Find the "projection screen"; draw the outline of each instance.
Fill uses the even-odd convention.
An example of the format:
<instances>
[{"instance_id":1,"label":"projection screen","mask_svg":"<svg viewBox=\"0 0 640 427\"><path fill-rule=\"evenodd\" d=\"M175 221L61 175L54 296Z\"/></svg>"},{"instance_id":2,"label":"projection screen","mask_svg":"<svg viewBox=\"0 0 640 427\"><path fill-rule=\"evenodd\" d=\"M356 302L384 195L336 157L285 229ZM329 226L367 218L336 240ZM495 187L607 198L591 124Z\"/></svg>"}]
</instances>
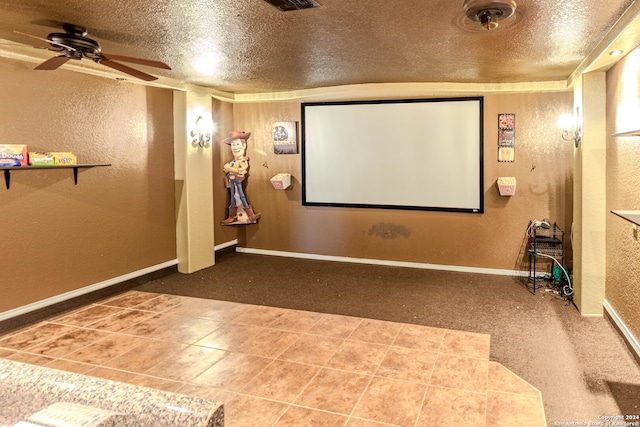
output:
<instances>
[{"instance_id":1,"label":"projection screen","mask_svg":"<svg viewBox=\"0 0 640 427\"><path fill-rule=\"evenodd\" d=\"M483 213L483 97L302 103L302 205L451 211L477 213Z\"/></svg>"}]
</instances>

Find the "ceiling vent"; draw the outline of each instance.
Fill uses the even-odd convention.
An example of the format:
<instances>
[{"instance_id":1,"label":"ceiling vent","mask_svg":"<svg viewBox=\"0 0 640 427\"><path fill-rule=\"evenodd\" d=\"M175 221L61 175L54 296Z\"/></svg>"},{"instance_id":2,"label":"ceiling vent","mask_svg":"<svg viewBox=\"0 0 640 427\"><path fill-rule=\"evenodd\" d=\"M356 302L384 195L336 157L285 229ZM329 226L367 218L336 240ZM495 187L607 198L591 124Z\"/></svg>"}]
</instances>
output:
<instances>
[{"instance_id":1,"label":"ceiling vent","mask_svg":"<svg viewBox=\"0 0 640 427\"><path fill-rule=\"evenodd\" d=\"M266 1L280 10L285 12L288 11L297 10L320 7L320 4L313 0L264 0Z\"/></svg>"},{"instance_id":2,"label":"ceiling vent","mask_svg":"<svg viewBox=\"0 0 640 427\"><path fill-rule=\"evenodd\" d=\"M510 17L514 14L516 8L516 4L514 0L465 0L464 5L464 12L469 19L479 22L484 29L491 30L497 28L500 21Z\"/></svg>"}]
</instances>

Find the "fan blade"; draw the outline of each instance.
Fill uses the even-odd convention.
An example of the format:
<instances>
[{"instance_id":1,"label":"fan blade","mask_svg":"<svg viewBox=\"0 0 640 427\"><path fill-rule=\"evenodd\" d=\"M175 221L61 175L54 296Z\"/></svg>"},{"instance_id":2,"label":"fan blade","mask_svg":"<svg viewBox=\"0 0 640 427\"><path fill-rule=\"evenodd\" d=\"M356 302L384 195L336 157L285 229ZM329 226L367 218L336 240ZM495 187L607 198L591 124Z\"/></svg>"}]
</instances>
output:
<instances>
[{"instance_id":1,"label":"fan blade","mask_svg":"<svg viewBox=\"0 0 640 427\"><path fill-rule=\"evenodd\" d=\"M46 38L44 38L26 33L21 32L17 31L14 30L14 34L15 33L28 37L47 42L54 45L59 46L71 51L76 51L75 47L65 45L57 42L52 41Z\"/></svg>"},{"instance_id":2,"label":"fan blade","mask_svg":"<svg viewBox=\"0 0 640 427\"><path fill-rule=\"evenodd\" d=\"M171 70L170 66L160 61L146 59L127 56L109 53L102 52L101 55L108 59L133 63L169 70Z\"/></svg>"},{"instance_id":3,"label":"fan blade","mask_svg":"<svg viewBox=\"0 0 640 427\"><path fill-rule=\"evenodd\" d=\"M104 60L97 60L96 62L125 73L146 81L152 81L157 79L157 77L148 74L119 63L106 59Z\"/></svg>"},{"instance_id":4,"label":"fan blade","mask_svg":"<svg viewBox=\"0 0 640 427\"><path fill-rule=\"evenodd\" d=\"M64 55L53 57L47 60L33 69L37 70L54 70L58 68L67 62L70 58Z\"/></svg>"}]
</instances>

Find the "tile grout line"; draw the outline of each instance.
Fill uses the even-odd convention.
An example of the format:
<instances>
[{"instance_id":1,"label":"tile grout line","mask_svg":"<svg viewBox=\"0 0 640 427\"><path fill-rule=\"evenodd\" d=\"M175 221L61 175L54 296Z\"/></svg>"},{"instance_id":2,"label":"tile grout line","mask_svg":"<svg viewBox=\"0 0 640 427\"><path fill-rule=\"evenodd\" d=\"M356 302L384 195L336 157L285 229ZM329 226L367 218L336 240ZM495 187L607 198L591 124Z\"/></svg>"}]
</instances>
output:
<instances>
[{"instance_id":1,"label":"tile grout line","mask_svg":"<svg viewBox=\"0 0 640 427\"><path fill-rule=\"evenodd\" d=\"M326 360L322 365L309 365L319 368L315 374L305 386L296 396L290 404L288 404L288 409L274 422L273 426L275 426L289 409L293 406L307 408L312 410L330 413L334 413L334 412L324 410L316 408L299 405L294 404L317 377L323 369L333 369L328 367L327 368L327 363L331 360L342 346L349 338L342 338L330 337L318 334L311 334L304 332L300 334L302 335L306 334L309 335L339 339L342 341L340 344ZM357 328L362 322L361 318L355 327L352 330L349 334L350 337ZM346 416L345 425L349 422L350 416L347 414L335 413L342 416ZM306 331L308 332L320 322L321 318L320 318ZM344 372L353 372L344 370ZM280 356L285 353L284 352L280 354Z\"/></svg>"},{"instance_id":2,"label":"tile grout line","mask_svg":"<svg viewBox=\"0 0 640 427\"><path fill-rule=\"evenodd\" d=\"M297 339L290 344L288 347L278 354L275 359L260 372L262 372L274 363L275 360L279 360L291 363L297 363L318 368L317 372L313 376L300 392L292 399L292 402L280 402L287 405L286 408L274 422L271 426L275 426L289 410L292 407L296 407L307 408L316 411L331 413L333 412L321 410L317 408L313 408L294 404L305 391L322 370L337 351L340 346L334 350L333 354L327 359L322 366L279 359L285 352L293 346L298 339L304 335L318 336L323 337L322 335L312 334L308 332L315 327L321 321L322 315L311 326L304 331L289 331L298 333ZM265 328L277 330L277 328L268 328L285 314L283 314L268 324ZM245 388L257 377L257 375L248 382ZM348 416L345 422L345 426L348 421ZM342 339L342 343L346 340ZM263 399L265 398L259 397L259 398ZM281 329L286 331L286 329ZM257 396L249 395L255 397Z\"/></svg>"},{"instance_id":3,"label":"tile grout line","mask_svg":"<svg viewBox=\"0 0 640 427\"><path fill-rule=\"evenodd\" d=\"M257 372L251 378L247 380L243 387L233 393L237 395L246 396L256 399L269 400L274 401L270 399L266 399L262 397L244 393L242 393L256 378L276 361L278 356L287 350L285 349L275 357L269 357L259 356L249 353L243 353L238 351L224 350L226 353L233 354L247 355L254 357L260 357L266 359L270 359L270 362ZM235 324L256 327L262 330L256 333L251 336L253 337L258 335L263 331L269 329L268 326L275 322L285 314L282 313L265 325L259 326L254 324L238 323ZM232 319L224 323L228 325L234 320L242 315L252 310L250 308ZM289 410L289 404L279 416L278 420ZM212 365L213 367L227 356L225 356ZM293 343L293 342L286 348L288 349ZM284 402L275 401L280 403L286 403ZM231 400L235 400L234 396Z\"/></svg>"},{"instance_id":4,"label":"tile grout line","mask_svg":"<svg viewBox=\"0 0 640 427\"><path fill-rule=\"evenodd\" d=\"M440 353L441 355L441 351L446 335L446 330L441 337L440 343L436 352L436 359L433 364L425 389L418 411L414 424L414 427L417 427L419 421L422 414L422 410L426 401L429 390L431 386L431 382Z\"/></svg>"},{"instance_id":5,"label":"tile grout line","mask_svg":"<svg viewBox=\"0 0 640 427\"><path fill-rule=\"evenodd\" d=\"M488 418L487 420L488 414L488 393L485 393L484 400L485 405L484 418L484 427L487 427Z\"/></svg>"},{"instance_id":6,"label":"tile grout line","mask_svg":"<svg viewBox=\"0 0 640 427\"><path fill-rule=\"evenodd\" d=\"M380 360L378 364L371 374L369 380L367 384L364 388L362 393L353 407L348 417L347 422L354 418L354 413L362 401L365 394L371 385L381 365L386 358L389 352L392 343L396 340L402 329L402 327L398 329L395 335L391 341L391 344L387 345L387 347L384 356ZM355 330L355 328L350 335L351 336ZM377 422L377 420L371 420ZM356 418L360 417L355 417Z\"/></svg>"}]
</instances>

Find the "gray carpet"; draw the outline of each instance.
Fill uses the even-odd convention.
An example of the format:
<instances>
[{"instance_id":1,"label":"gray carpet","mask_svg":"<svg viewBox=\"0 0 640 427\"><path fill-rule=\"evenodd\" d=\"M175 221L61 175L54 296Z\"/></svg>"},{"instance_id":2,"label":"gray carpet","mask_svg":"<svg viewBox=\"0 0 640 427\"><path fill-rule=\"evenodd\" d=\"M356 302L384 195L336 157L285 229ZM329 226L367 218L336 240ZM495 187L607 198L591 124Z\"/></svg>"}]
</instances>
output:
<instances>
[{"instance_id":1,"label":"gray carpet","mask_svg":"<svg viewBox=\"0 0 640 427\"><path fill-rule=\"evenodd\" d=\"M217 254L216 265L189 275L177 273L151 281L136 288L140 290L379 319L491 334L491 360L499 362L540 390L543 396L548 424L575 422L598 422L600 416L625 415L640 415L640 366L611 322L605 318L582 317L575 307L543 283L534 296L525 280L512 277L296 259L228 252Z\"/></svg>"}]
</instances>

